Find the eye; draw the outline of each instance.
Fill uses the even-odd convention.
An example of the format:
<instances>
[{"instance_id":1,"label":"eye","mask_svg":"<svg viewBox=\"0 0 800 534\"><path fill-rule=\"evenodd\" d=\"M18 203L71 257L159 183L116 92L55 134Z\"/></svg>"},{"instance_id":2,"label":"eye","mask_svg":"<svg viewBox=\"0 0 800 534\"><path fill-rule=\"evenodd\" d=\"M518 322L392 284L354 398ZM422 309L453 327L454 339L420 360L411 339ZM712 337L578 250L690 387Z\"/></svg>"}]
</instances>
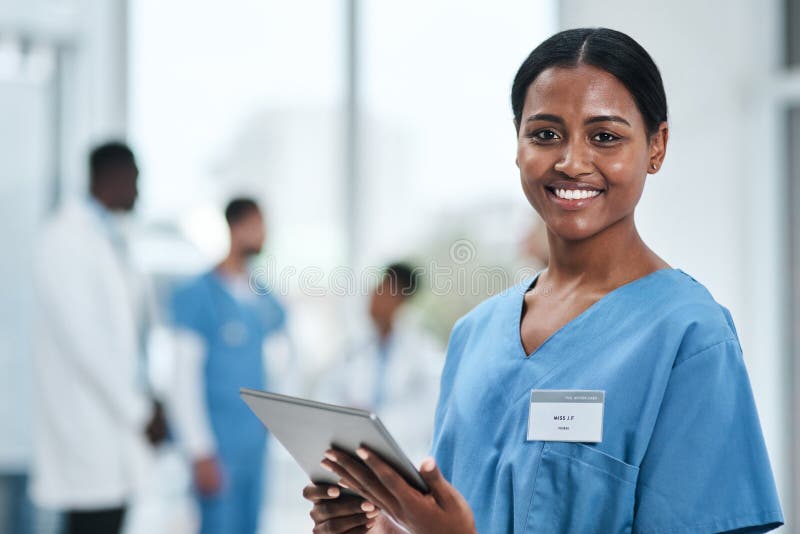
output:
<instances>
[{"instance_id":1,"label":"eye","mask_svg":"<svg viewBox=\"0 0 800 534\"><path fill-rule=\"evenodd\" d=\"M621 138L617 136L608 132L602 132L593 136L592 139L597 142L602 143L610 143L616 141Z\"/></svg>"},{"instance_id":2,"label":"eye","mask_svg":"<svg viewBox=\"0 0 800 534\"><path fill-rule=\"evenodd\" d=\"M543 129L527 134L527 137L537 142L550 142L556 140L560 138L557 133L550 129Z\"/></svg>"}]
</instances>

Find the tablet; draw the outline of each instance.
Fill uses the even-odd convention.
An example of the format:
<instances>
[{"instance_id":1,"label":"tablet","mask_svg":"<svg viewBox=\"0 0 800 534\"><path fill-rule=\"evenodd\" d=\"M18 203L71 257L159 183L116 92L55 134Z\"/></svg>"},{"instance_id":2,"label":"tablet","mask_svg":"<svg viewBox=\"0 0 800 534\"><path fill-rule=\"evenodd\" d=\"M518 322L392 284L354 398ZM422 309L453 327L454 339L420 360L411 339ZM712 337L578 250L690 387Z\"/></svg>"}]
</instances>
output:
<instances>
[{"instance_id":1,"label":"tablet","mask_svg":"<svg viewBox=\"0 0 800 534\"><path fill-rule=\"evenodd\" d=\"M286 449L314 483L337 485L340 478L322 467L320 463L324 458L324 453L331 448L336 448L354 455L357 448L363 445L376 452L401 475L411 486L424 493L428 492L427 486L412 463L403 452L375 414L362 410L334 405L263 391L242 388L239 393L244 401L267 428Z\"/></svg>"}]
</instances>

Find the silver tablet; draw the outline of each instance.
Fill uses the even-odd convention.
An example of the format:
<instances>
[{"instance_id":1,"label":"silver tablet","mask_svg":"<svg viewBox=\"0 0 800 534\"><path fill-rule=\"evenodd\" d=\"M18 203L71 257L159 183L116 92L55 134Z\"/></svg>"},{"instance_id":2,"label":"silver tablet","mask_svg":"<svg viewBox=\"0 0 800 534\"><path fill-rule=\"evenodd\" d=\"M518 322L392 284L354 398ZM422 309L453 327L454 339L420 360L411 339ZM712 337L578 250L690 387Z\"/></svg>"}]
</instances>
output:
<instances>
[{"instance_id":1,"label":"silver tablet","mask_svg":"<svg viewBox=\"0 0 800 534\"><path fill-rule=\"evenodd\" d=\"M363 445L376 452L402 475L408 483L423 493L429 492L427 486L412 463L403 452L375 414L362 410L323 403L274 393L242 388L239 394L254 413L291 455L314 483L337 484L339 477L320 466L326 451L333 447L354 455L356 449Z\"/></svg>"}]
</instances>

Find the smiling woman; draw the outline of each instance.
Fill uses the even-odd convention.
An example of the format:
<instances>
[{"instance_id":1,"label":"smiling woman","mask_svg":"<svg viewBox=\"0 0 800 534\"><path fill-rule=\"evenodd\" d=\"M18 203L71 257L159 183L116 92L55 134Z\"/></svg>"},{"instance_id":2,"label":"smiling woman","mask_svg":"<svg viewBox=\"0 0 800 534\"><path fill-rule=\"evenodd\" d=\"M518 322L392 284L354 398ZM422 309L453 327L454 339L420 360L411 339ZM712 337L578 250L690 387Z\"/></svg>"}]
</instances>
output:
<instances>
[{"instance_id":1,"label":"smiling woman","mask_svg":"<svg viewBox=\"0 0 800 534\"><path fill-rule=\"evenodd\" d=\"M360 449L356 458L332 449L321 463L361 497L342 494L338 487L308 486L303 494L314 503L315 532L510 533L645 533L765 532L782 524L783 518L732 315L694 278L664 261L642 241L633 216L648 175L658 171L666 155L668 132L666 99L658 68L644 49L627 35L608 29L578 29L558 33L537 47L519 69L511 92L517 137L517 165L524 194L547 226L550 265L532 278L481 304L456 323L451 336L436 417L433 458L423 462L419 472L432 491L423 496L370 450Z\"/></svg>"}]
</instances>

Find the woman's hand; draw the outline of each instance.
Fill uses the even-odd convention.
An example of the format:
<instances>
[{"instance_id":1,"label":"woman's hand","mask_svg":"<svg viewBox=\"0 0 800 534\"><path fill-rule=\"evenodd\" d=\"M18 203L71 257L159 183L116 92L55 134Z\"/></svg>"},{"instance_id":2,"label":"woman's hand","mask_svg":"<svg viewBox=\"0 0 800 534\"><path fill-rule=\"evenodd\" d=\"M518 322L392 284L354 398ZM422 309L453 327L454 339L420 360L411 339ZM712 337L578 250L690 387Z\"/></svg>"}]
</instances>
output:
<instances>
[{"instance_id":1,"label":"woman's hand","mask_svg":"<svg viewBox=\"0 0 800 534\"><path fill-rule=\"evenodd\" d=\"M372 451L362 447L356 451L360 461L344 452L336 450L328 450L321 465L341 477L340 484L357 492L403 527L413 534L438 534L444 532L455 534L476 534L476 529L472 512L463 496L450 484L446 481L433 460L429 458L422 463L419 473L431 491L426 496L405 481L402 476Z\"/></svg>"},{"instance_id":2,"label":"woman's hand","mask_svg":"<svg viewBox=\"0 0 800 534\"><path fill-rule=\"evenodd\" d=\"M313 484L305 487L303 491L303 497L312 502L313 506L310 515L315 525L312 533L319 534L361 534L370 531L375 524L379 512L374 505L361 498L342 494L338 486Z\"/></svg>"}]
</instances>

